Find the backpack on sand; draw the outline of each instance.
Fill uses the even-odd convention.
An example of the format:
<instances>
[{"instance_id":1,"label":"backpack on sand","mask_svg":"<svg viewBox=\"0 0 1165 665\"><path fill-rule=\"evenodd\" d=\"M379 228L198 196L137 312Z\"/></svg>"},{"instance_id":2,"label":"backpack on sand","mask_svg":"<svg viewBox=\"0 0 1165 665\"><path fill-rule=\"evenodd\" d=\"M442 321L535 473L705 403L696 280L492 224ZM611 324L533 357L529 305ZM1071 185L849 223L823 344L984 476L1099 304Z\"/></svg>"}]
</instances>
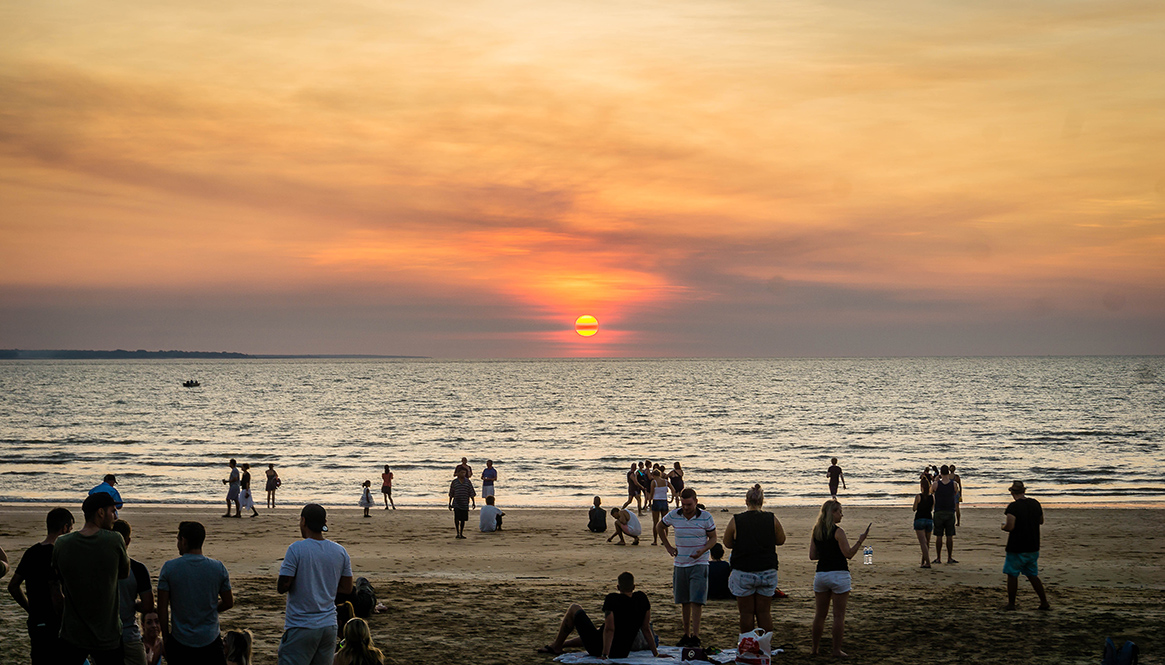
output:
<instances>
[{"instance_id":1,"label":"backpack on sand","mask_svg":"<svg viewBox=\"0 0 1165 665\"><path fill-rule=\"evenodd\" d=\"M1106 638L1103 657L1100 665L1137 665L1139 657L1138 654L1139 650L1136 644L1131 641L1126 641L1121 648L1117 649L1115 644L1111 638Z\"/></svg>"}]
</instances>

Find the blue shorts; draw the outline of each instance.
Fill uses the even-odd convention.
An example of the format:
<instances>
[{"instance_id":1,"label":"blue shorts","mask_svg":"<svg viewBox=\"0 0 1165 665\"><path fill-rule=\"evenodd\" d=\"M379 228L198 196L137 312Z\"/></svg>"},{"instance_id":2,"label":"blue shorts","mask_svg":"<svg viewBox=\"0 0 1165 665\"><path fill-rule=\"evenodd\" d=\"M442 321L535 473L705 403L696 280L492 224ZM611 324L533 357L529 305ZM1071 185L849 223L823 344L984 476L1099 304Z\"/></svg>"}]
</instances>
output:
<instances>
[{"instance_id":1,"label":"blue shorts","mask_svg":"<svg viewBox=\"0 0 1165 665\"><path fill-rule=\"evenodd\" d=\"M673 597L676 604L694 603L701 605L706 604L708 588L708 576L709 564L697 564L690 566L673 566Z\"/></svg>"},{"instance_id":2,"label":"blue shorts","mask_svg":"<svg viewBox=\"0 0 1165 665\"><path fill-rule=\"evenodd\" d=\"M920 531L932 532L934 529L934 523L932 519L919 518L914 520L913 527L915 531Z\"/></svg>"},{"instance_id":3,"label":"blue shorts","mask_svg":"<svg viewBox=\"0 0 1165 665\"><path fill-rule=\"evenodd\" d=\"M1029 577L1038 577L1038 562L1039 552L1033 552L1017 553L1007 552L1003 571L1007 576L1016 577L1023 575Z\"/></svg>"},{"instance_id":4,"label":"blue shorts","mask_svg":"<svg viewBox=\"0 0 1165 665\"><path fill-rule=\"evenodd\" d=\"M667 499L656 499L652 501L652 511L655 512L665 513L669 511L669 505Z\"/></svg>"},{"instance_id":5,"label":"blue shorts","mask_svg":"<svg viewBox=\"0 0 1165 665\"><path fill-rule=\"evenodd\" d=\"M728 584L730 592L737 597L743 597L753 595L773 596L777 587L778 577L776 568L762 571L751 572L732 570L729 577Z\"/></svg>"}]
</instances>

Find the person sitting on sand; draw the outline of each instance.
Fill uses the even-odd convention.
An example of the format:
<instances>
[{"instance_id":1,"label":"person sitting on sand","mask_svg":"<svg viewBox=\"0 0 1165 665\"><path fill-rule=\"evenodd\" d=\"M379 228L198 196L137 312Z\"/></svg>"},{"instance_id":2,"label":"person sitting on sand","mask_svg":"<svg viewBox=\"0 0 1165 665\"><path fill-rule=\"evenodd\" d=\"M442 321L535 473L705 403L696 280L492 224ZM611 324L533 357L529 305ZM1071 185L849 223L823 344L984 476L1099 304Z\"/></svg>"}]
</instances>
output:
<instances>
[{"instance_id":1,"label":"person sitting on sand","mask_svg":"<svg viewBox=\"0 0 1165 665\"><path fill-rule=\"evenodd\" d=\"M343 638L333 660L333 665L383 665L385 657L382 651L374 646L369 626L363 618L352 618L345 623L343 630Z\"/></svg>"},{"instance_id":2,"label":"person sitting on sand","mask_svg":"<svg viewBox=\"0 0 1165 665\"><path fill-rule=\"evenodd\" d=\"M732 570L730 563L723 560L725 550L723 545L717 543L710 551L711 559L709 563L708 580L708 598L719 600L735 599L729 587L729 580Z\"/></svg>"},{"instance_id":3,"label":"person sitting on sand","mask_svg":"<svg viewBox=\"0 0 1165 665\"><path fill-rule=\"evenodd\" d=\"M611 514L614 518L614 524L615 532L607 541L609 544L615 537L619 537L619 541L618 545L626 545L624 534L633 538L633 545L638 545L642 528L637 516L629 511L619 508L611 508Z\"/></svg>"},{"instance_id":4,"label":"person sitting on sand","mask_svg":"<svg viewBox=\"0 0 1165 665\"><path fill-rule=\"evenodd\" d=\"M1023 482L1017 480L1008 488L1013 500L1005 510L1006 520L1000 528L1009 533L1006 549L1005 565L1003 571L1007 577L1008 603L1004 610L1014 610L1018 588L1018 576L1022 574L1027 577L1040 600L1039 610L1046 610L1050 608L1044 587L1038 575L1038 563L1040 544L1040 527L1044 522L1042 507L1037 500L1026 497L1026 489Z\"/></svg>"},{"instance_id":5,"label":"person sitting on sand","mask_svg":"<svg viewBox=\"0 0 1165 665\"><path fill-rule=\"evenodd\" d=\"M594 496L593 505L588 514L588 529L593 533L600 533L605 532L607 528L606 521L606 512L601 506L601 498L598 496Z\"/></svg>"},{"instance_id":6,"label":"person sitting on sand","mask_svg":"<svg viewBox=\"0 0 1165 665\"><path fill-rule=\"evenodd\" d=\"M603 606L604 622L601 629L595 626L581 606L576 603L570 606L563 617L557 636L553 642L537 650L540 653L561 654L565 647L583 647L590 656L606 660L614 658L625 658L629 656L636 636L641 635L654 656L660 657L651 625L650 601L643 592L635 591L634 576L629 572L623 572L617 578L617 593L607 594ZM572 632L577 632L579 637L568 639Z\"/></svg>"},{"instance_id":7,"label":"person sitting on sand","mask_svg":"<svg viewBox=\"0 0 1165 665\"><path fill-rule=\"evenodd\" d=\"M145 651L147 665L158 665L165 654L164 644L161 635L161 629L157 613L153 611L142 616L142 641Z\"/></svg>"},{"instance_id":8,"label":"person sitting on sand","mask_svg":"<svg viewBox=\"0 0 1165 665\"><path fill-rule=\"evenodd\" d=\"M496 507L495 502L495 496L491 495L486 498L486 505L481 510L479 520L479 530L482 532L493 532L502 530L502 518L506 514Z\"/></svg>"},{"instance_id":9,"label":"person sitting on sand","mask_svg":"<svg viewBox=\"0 0 1165 665\"><path fill-rule=\"evenodd\" d=\"M253 650L253 638L250 630L228 630L223 638L224 655L227 665L251 665Z\"/></svg>"}]
</instances>

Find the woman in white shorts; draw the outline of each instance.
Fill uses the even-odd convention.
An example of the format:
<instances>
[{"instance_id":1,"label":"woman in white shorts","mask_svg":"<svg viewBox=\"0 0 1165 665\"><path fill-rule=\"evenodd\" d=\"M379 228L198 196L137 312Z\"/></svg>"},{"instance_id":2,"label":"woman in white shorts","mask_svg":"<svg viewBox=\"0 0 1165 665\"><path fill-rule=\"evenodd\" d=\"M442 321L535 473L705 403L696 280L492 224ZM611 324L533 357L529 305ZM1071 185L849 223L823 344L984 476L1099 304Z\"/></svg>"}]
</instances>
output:
<instances>
[{"instance_id":1,"label":"woman in white shorts","mask_svg":"<svg viewBox=\"0 0 1165 665\"><path fill-rule=\"evenodd\" d=\"M777 546L784 544L786 537L781 524L773 513L762 511L764 496L760 485L756 484L746 494L746 511L733 516L727 525L724 536L724 544L733 550L731 560L732 571L729 577L729 589L737 599L741 633L749 632L758 627L772 633L771 601L777 587Z\"/></svg>"},{"instance_id":2,"label":"woman in white shorts","mask_svg":"<svg viewBox=\"0 0 1165 665\"><path fill-rule=\"evenodd\" d=\"M812 656L818 653L820 641L831 600L834 611L832 633L832 656L843 657L847 655L842 649L845 610L851 586L851 579L847 563L861 548L869 533L869 527L859 537L856 543L851 547L848 542L844 530L837 526L843 515L841 504L836 499L824 502L813 530L809 551L809 558L818 562L814 582L816 610L812 626Z\"/></svg>"}]
</instances>

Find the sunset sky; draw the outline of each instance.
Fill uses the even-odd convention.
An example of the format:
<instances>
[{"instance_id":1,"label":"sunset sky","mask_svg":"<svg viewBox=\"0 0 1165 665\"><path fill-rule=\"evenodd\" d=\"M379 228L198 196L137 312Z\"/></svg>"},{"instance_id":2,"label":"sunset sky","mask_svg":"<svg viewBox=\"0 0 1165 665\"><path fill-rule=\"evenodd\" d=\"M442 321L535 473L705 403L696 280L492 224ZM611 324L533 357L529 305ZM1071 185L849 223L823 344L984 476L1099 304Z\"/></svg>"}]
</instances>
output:
<instances>
[{"instance_id":1,"label":"sunset sky","mask_svg":"<svg viewBox=\"0 0 1165 665\"><path fill-rule=\"evenodd\" d=\"M459 358L571 356L812 356L1165 353L1165 2L841 2L693 0L642 2L63 2L39 0L0 7L0 348L176 349L275 354L393 354ZM601 331L588 339L575 334L575 319L595 315Z\"/></svg>"}]
</instances>

